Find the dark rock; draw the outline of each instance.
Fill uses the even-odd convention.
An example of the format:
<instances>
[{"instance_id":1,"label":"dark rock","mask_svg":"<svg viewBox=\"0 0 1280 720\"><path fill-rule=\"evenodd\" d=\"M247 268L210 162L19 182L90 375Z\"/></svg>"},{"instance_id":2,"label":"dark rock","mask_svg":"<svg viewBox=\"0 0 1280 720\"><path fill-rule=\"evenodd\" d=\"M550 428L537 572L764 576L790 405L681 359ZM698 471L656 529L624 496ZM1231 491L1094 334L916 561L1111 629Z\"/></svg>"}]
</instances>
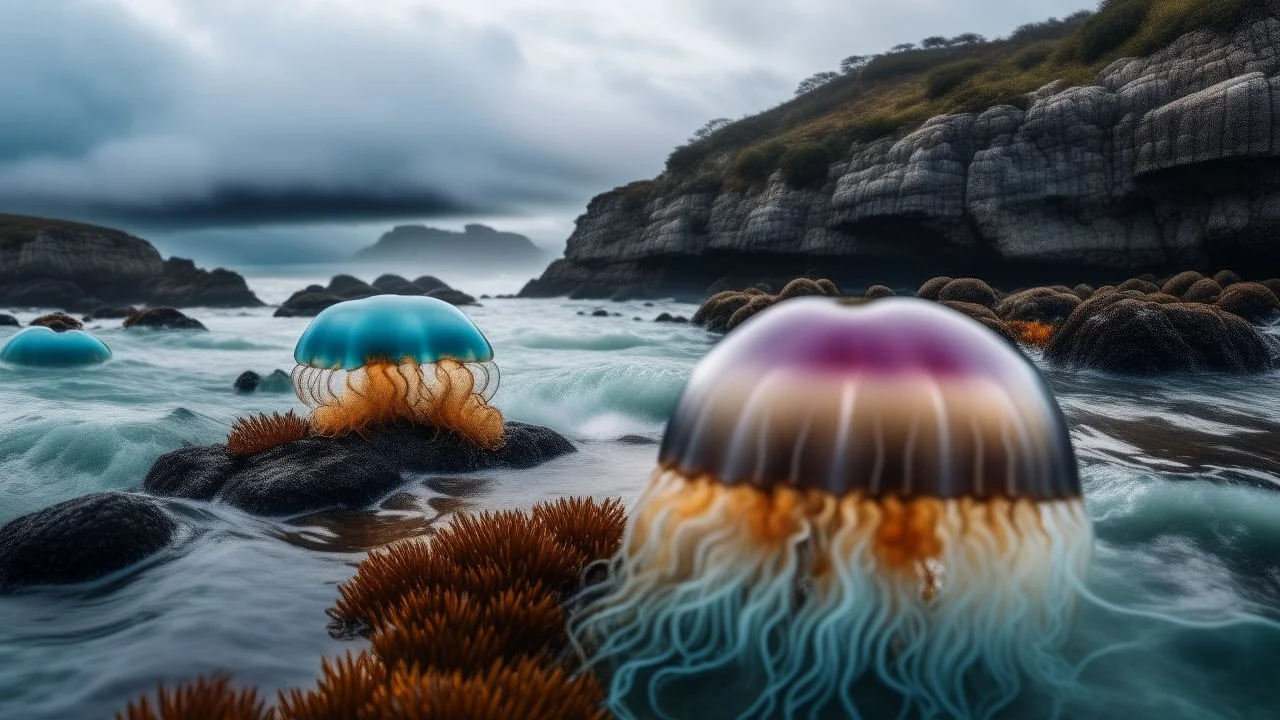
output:
<instances>
[{"instance_id":1,"label":"dark rock","mask_svg":"<svg viewBox=\"0 0 1280 720\"><path fill-rule=\"evenodd\" d=\"M1000 301L995 309L996 314L1004 320L1019 321L1036 321L1054 324L1064 319L1080 304L1081 299L1073 293L1060 291L1053 288L1034 288L1011 293Z\"/></svg>"},{"instance_id":2,"label":"dark rock","mask_svg":"<svg viewBox=\"0 0 1280 720\"><path fill-rule=\"evenodd\" d=\"M1153 282L1141 277L1127 280L1120 284L1116 289L1120 291L1136 290L1143 293L1153 293L1161 291L1161 287L1157 285Z\"/></svg>"},{"instance_id":3,"label":"dark rock","mask_svg":"<svg viewBox=\"0 0 1280 720\"><path fill-rule=\"evenodd\" d=\"M441 288L426 293L427 296L439 299L456 306L475 305L476 301L474 297L469 295L464 292L450 288Z\"/></svg>"},{"instance_id":4,"label":"dark rock","mask_svg":"<svg viewBox=\"0 0 1280 720\"><path fill-rule=\"evenodd\" d=\"M1082 300L1087 299L1093 295L1094 291L1093 287L1085 283L1080 283L1072 288L1072 293Z\"/></svg>"},{"instance_id":5,"label":"dark rock","mask_svg":"<svg viewBox=\"0 0 1280 720\"><path fill-rule=\"evenodd\" d=\"M1227 312L1237 315L1251 323L1260 324L1269 322L1280 315L1280 299L1266 286L1259 283L1247 282L1238 282L1226 287L1216 302L1216 306Z\"/></svg>"},{"instance_id":6,"label":"dark rock","mask_svg":"<svg viewBox=\"0 0 1280 720\"><path fill-rule=\"evenodd\" d=\"M830 294L829 288L812 279L806 278L796 278L787 283L777 295L778 301L796 297L813 296L826 296ZM769 292L767 285L756 286L765 293Z\"/></svg>"},{"instance_id":7,"label":"dark rock","mask_svg":"<svg viewBox=\"0 0 1280 720\"><path fill-rule=\"evenodd\" d=\"M264 305L249 289L244 278L237 273L221 268L208 271L196 267L192 260L174 257L165 261L160 276L147 281L145 297L150 304L189 307L255 307Z\"/></svg>"},{"instance_id":8,"label":"dark rock","mask_svg":"<svg viewBox=\"0 0 1280 720\"><path fill-rule=\"evenodd\" d=\"M16 327L21 325L19 321L14 316L0 313L0 326L14 326Z\"/></svg>"},{"instance_id":9,"label":"dark rock","mask_svg":"<svg viewBox=\"0 0 1280 720\"><path fill-rule=\"evenodd\" d=\"M145 309L126 318L123 323L123 327L127 328L140 327L171 330L196 330L207 331L206 327L198 321L187 316L174 308L161 307Z\"/></svg>"},{"instance_id":10,"label":"dark rock","mask_svg":"<svg viewBox=\"0 0 1280 720\"><path fill-rule=\"evenodd\" d=\"M83 320L87 322L95 320L112 319L123 319L138 312L138 308L131 306L122 306L118 307L108 306L102 306L91 311L83 316Z\"/></svg>"},{"instance_id":11,"label":"dark rock","mask_svg":"<svg viewBox=\"0 0 1280 720\"><path fill-rule=\"evenodd\" d=\"M381 294L388 294L410 296L418 296L427 294L422 288L412 283L404 283L406 284L391 286L381 290Z\"/></svg>"},{"instance_id":12,"label":"dark rock","mask_svg":"<svg viewBox=\"0 0 1280 720\"><path fill-rule=\"evenodd\" d=\"M258 392L277 393L288 393L294 391L292 380L290 374L280 369L275 369L267 376L262 378L258 386Z\"/></svg>"},{"instance_id":13,"label":"dark rock","mask_svg":"<svg viewBox=\"0 0 1280 720\"><path fill-rule=\"evenodd\" d=\"M233 384L234 389L238 392L243 393L248 393L256 390L261 380L261 376L257 373L251 370L246 370L236 378Z\"/></svg>"},{"instance_id":14,"label":"dark rock","mask_svg":"<svg viewBox=\"0 0 1280 720\"><path fill-rule=\"evenodd\" d=\"M666 312L664 312L655 318L654 322L661 322L683 324L688 323L689 319L683 316L674 316Z\"/></svg>"},{"instance_id":15,"label":"dark rock","mask_svg":"<svg viewBox=\"0 0 1280 720\"><path fill-rule=\"evenodd\" d=\"M387 291L393 288L405 285L411 284L411 281L401 276L390 274L384 274L376 278L372 283L372 287L382 290Z\"/></svg>"},{"instance_id":16,"label":"dark rock","mask_svg":"<svg viewBox=\"0 0 1280 720\"><path fill-rule=\"evenodd\" d=\"M28 324L31 326L41 326L50 328L58 332L64 332L68 330L78 330L83 329L83 323L70 315L60 312L55 312L37 317Z\"/></svg>"},{"instance_id":17,"label":"dark rock","mask_svg":"<svg viewBox=\"0 0 1280 720\"><path fill-rule=\"evenodd\" d=\"M368 432L366 438L354 434L336 438L306 438L246 457L231 456L224 445L185 448L160 456L144 479L143 488L155 494L202 500L217 499L247 511L265 515L293 515L328 508L365 508L403 483L403 472L470 472L500 467L529 468L575 450L570 442L547 428L512 422L506 424L506 445L496 452L481 448L452 432L419 427L387 427Z\"/></svg>"},{"instance_id":18,"label":"dark rock","mask_svg":"<svg viewBox=\"0 0 1280 720\"><path fill-rule=\"evenodd\" d=\"M658 440L650 437L633 434L618 437L615 442L633 445L653 445L660 444Z\"/></svg>"},{"instance_id":19,"label":"dark rock","mask_svg":"<svg viewBox=\"0 0 1280 720\"><path fill-rule=\"evenodd\" d=\"M649 302L644 302L643 305L645 307L653 307L655 303Z\"/></svg>"},{"instance_id":20,"label":"dark rock","mask_svg":"<svg viewBox=\"0 0 1280 720\"><path fill-rule=\"evenodd\" d=\"M953 278L946 276L938 276L925 281L917 291L916 296L919 298L931 300L938 300L941 290L948 284L953 281Z\"/></svg>"},{"instance_id":21,"label":"dark rock","mask_svg":"<svg viewBox=\"0 0 1280 720\"><path fill-rule=\"evenodd\" d=\"M871 299L895 296L896 294L892 289L885 285L876 284L869 287L865 293L865 297Z\"/></svg>"},{"instance_id":22,"label":"dark rock","mask_svg":"<svg viewBox=\"0 0 1280 720\"><path fill-rule=\"evenodd\" d=\"M998 299L995 292L986 282L976 278L959 278L948 283L938 292L937 299L946 302L962 302L978 304L993 309Z\"/></svg>"},{"instance_id":23,"label":"dark rock","mask_svg":"<svg viewBox=\"0 0 1280 720\"><path fill-rule=\"evenodd\" d=\"M1090 368L1110 372L1135 375L1214 371L1238 373L1263 372L1272 366L1272 349L1262 335L1244 320L1214 306L1184 302L1164 304L1150 301L1141 293L1129 291L1108 293L1083 302L1056 331L1046 350L1045 359L1062 366Z\"/></svg>"},{"instance_id":24,"label":"dark rock","mask_svg":"<svg viewBox=\"0 0 1280 720\"><path fill-rule=\"evenodd\" d=\"M1261 281L1260 284L1264 285L1280 298L1280 279L1273 279L1275 278Z\"/></svg>"},{"instance_id":25,"label":"dark rock","mask_svg":"<svg viewBox=\"0 0 1280 720\"><path fill-rule=\"evenodd\" d=\"M78 285L68 281L41 279L18 281L6 286L0 294L5 304L17 307L57 307L69 309L83 309L86 302L86 292Z\"/></svg>"},{"instance_id":26,"label":"dark rock","mask_svg":"<svg viewBox=\"0 0 1280 720\"><path fill-rule=\"evenodd\" d=\"M343 301L343 298L326 291L314 292L304 290L293 294L273 313L273 317L313 317L329 307Z\"/></svg>"},{"instance_id":27,"label":"dark rock","mask_svg":"<svg viewBox=\"0 0 1280 720\"><path fill-rule=\"evenodd\" d=\"M492 297L488 294L482 294L479 299L492 299Z\"/></svg>"},{"instance_id":28,"label":"dark rock","mask_svg":"<svg viewBox=\"0 0 1280 720\"><path fill-rule=\"evenodd\" d=\"M1182 299L1188 302L1205 303L1214 303L1222 293L1222 288L1215 280L1208 278L1204 278L1192 284L1185 293L1182 294Z\"/></svg>"},{"instance_id":29,"label":"dark rock","mask_svg":"<svg viewBox=\"0 0 1280 720\"><path fill-rule=\"evenodd\" d=\"M999 322L1000 319L994 310L987 306L976 303L956 301L941 301L942 304L975 319Z\"/></svg>"},{"instance_id":30,"label":"dark rock","mask_svg":"<svg viewBox=\"0 0 1280 720\"><path fill-rule=\"evenodd\" d=\"M1204 275L1196 271L1185 271L1175 275L1165 282L1161 288L1162 292L1175 296L1180 297L1184 296L1188 289L1198 281L1204 279Z\"/></svg>"},{"instance_id":31,"label":"dark rock","mask_svg":"<svg viewBox=\"0 0 1280 720\"><path fill-rule=\"evenodd\" d=\"M377 289L370 285L350 275L341 274L331 278L330 282L326 289L327 293L346 299L356 299L377 294Z\"/></svg>"},{"instance_id":32,"label":"dark rock","mask_svg":"<svg viewBox=\"0 0 1280 720\"><path fill-rule=\"evenodd\" d=\"M436 277L423 275L417 278L413 282L414 285L423 288L424 294L429 293L435 290L448 289L452 289L446 283Z\"/></svg>"},{"instance_id":33,"label":"dark rock","mask_svg":"<svg viewBox=\"0 0 1280 720\"><path fill-rule=\"evenodd\" d=\"M357 260L374 260L389 264L395 262L418 264L430 263L434 266L483 266L495 268L526 268L539 267L547 261L546 255L525 236L508 232L502 232L482 224L467 224L462 233L419 225L399 225L382 235L376 243L359 251L355 256Z\"/></svg>"},{"instance_id":34,"label":"dark rock","mask_svg":"<svg viewBox=\"0 0 1280 720\"><path fill-rule=\"evenodd\" d=\"M75 583L95 579L130 566L164 549L173 540L177 525L152 499L113 491L82 496L18 518L0 528L0 595L24 586Z\"/></svg>"},{"instance_id":35,"label":"dark rock","mask_svg":"<svg viewBox=\"0 0 1280 720\"><path fill-rule=\"evenodd\" d=\"M591 313L591 317L609 317L609 312L605 310L601 309L597 309Z\"/></svg>"},{"instance_id":36,"label":"dark rock","mask_svg":"<svg viewBox=\"0 0 1280 720\"><path fill-rule=\"evenodd\" d=\"M1157 277L1154 273L1148 272L1138 275L1135 279L1144 282L1152 284L1157 284Z\"/></svg>"},{"instance_id":37,"label":"dark rock","mask_svg":"<svg viewBox=\"0 0 1280 720\"><path fill-rule=\"evenodd\" d=\"M1215 282L1224 289L1229 286L1243 281L1241 277L1233 271L1228 269L1222 269L1213 276Z\"/></svg>"}]
</instances>

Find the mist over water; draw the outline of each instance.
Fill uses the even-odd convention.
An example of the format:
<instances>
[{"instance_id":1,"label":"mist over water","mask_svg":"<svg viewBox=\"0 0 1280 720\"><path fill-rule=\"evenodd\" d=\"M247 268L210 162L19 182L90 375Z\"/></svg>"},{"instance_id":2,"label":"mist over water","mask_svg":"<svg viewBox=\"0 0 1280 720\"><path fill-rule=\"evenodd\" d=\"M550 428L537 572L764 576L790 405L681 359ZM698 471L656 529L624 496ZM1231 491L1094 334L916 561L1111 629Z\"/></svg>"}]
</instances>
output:
<instances>
[{"instance_id":1,"label":"mist over water","mask_svg":"<svg viewBox=\"0 0 1280 720\"><path fill-rule=\"evenodd\" d=\"M94 583L0 597L0 718L106 718L136 694L223 668L264 690L310 684L319 671L320 657L363 648L362 641L330 639L324 612L367 548L422 533L460 509L525 507L559 495L586 494L634 499L649 478L665 422L692 367L716 341L699 328L651 322L662 311L690 316L694 306L671 303L493 299L464 309L490 338L502 376L494 402L509 419L546 424L572 439L580 452L529 470L414 477L375 511L315 514L290 520L256 518L217 503L167 502L183 529L177 545L141 566ZM1047 370L1046 375L1066 413L1098 538L1088 590L1126 613L1092 602L1083 602L1068 656L1081 665L1082 696L1063 700L1063 717L1138 718L1260 718L1274 713L1274 680L1280 652L1280 374L1240 378L1216 376L1138 380ZM301 407L291 393L235 394L231 383L241 371L291 370L293 345L309 319L272 317L272 307L248 310L191 309L210 333L125 331L113 320L88 324L113 350L113 360L99 367L55 371L2 366L6 402L0 405L0 523L75 496L104 489L136 490L156 456L187 444L220 442L237 415ZM323 284L340 268L278 267L248 280L263 301L276 304L311 282ZM515 292L529 277L471 277L406 267L396 275L432 274L473 295ZM1044 705L1023 703L1005 716L1046 717ZM1134 614L1149 611L1211 625L1190 627ZM590 317L598 307L618 316ZM24 324L39 312L18 312ZM15 331L0 327L0 342Z\"/></svg>"}]
</instances>

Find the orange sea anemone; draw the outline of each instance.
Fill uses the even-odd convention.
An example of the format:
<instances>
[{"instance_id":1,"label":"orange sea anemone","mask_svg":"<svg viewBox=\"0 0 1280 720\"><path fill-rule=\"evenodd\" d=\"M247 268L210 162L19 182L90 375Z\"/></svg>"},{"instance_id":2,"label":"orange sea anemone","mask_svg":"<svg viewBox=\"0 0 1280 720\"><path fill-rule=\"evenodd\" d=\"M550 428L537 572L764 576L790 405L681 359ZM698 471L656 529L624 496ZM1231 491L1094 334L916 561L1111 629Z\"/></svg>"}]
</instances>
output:
<instances>
[{"instance_id":1,"label":"orange sea anemone","mask_svg":"<svg viewBox=\"0 0 1280 720\"><path fill-rule=\"evenodd\" d=\"M1009 321L1005 323L1020 342L1030 346L1042 349L1048 346L1055 329L1052 325L1039 321Z\"/></svg>"},{"instance_id":2,"label":"orange sea anemone","mask_svg":"<svg viewBox=\"0 0 1280 720\"><path fill-rule=\"evenodd\" d=\"M237 691L231 685L230 675L216 674L209 678L201 677L194 682L181 685L171 690L160 684L154 704L148 696L143 696L135 702L130 702L124 711L116 714L116 720L268 720L271 716L254 688L247 688Z\"/></svg>"},{"instance_id":3,"label":"orange sea anemone","mask_svg":"<svg viewBox=\"0 0 1280 720\"><path fill-rule=\"evenodd\" d=\"M291 410L284 414L274 413L268 416L264 413L249 417L239 418L233 422L227 441L227 451L234 455L250 455L265 451L283 444L305 438L310 434L311 429L307 419L297 415Z\"/></svg>"}]
</instances>

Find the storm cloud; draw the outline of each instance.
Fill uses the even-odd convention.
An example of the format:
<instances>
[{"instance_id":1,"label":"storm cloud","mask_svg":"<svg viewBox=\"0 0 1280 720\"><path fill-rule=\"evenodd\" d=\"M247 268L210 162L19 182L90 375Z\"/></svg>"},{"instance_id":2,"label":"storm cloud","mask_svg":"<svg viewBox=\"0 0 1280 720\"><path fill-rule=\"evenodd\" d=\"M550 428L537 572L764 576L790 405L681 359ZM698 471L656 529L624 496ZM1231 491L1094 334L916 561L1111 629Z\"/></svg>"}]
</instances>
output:
<instances>
[{"instance_id":1,"label":"storm cloud","mask_svg":"<svg viewBox=\"0 0 1280 720\"><path fill-rule=\"evenodd\" d=\"M938 33L1004 34L1018 24L1078 10L1082 0L896 0L889 2L802 0L790 3L748 3L737 0L649 0L644 3L603 3L581 0L455 2L451 0L45 0L0 4L0 211L72 217L167 230L486 216L573 218L595 192L658 173L668 152L710 117L738 117L784 100L801 77L835 67L841 58Z\"/></svg>"}]
</instances>

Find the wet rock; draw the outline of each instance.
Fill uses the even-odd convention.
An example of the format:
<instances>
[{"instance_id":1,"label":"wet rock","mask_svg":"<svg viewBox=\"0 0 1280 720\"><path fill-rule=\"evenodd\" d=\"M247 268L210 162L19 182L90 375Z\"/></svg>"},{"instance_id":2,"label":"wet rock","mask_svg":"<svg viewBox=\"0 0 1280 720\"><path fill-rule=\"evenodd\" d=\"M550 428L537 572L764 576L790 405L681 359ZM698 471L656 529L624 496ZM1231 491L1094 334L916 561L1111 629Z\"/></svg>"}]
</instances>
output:
<instances>
[{"instance_id":1,"label":"wet rock","mask_svg":"<svg viewBox=\"0 0 1280 720\"><path fill-rule=\"evenodd\" d=\"M937 300L947 302L961 302L978 304L993 309L997 302L996 292L985 282L976 278L960 278L947 283L938 293Z\"/></svg>"},{"instance_id":2,"label":"wet rock","mask_svg":"<svg viewBox=\"0 0 1280 720\"><path fill-rule=\"evenodd\" d=\"M917 291L916 296L919 298L931 300L938 300L939 293L948 283L952 282L953 278L946 276L937 276L925 281Z\"/></svg>"},{"instance_id":3,"label":"wet rock","mask_svg":"<svg viewBox=\"0 0 1280 720\"><path fill-rule=\"evenodd\" d=\"M1148 279L1139 277L1127 280L1120 284L1116 289L1122 291L1135 290L1147 294L1161 291L1161 287Z\"/></svg>"},{"instance_id":4,"label":"wet rock","mask_svg":"<svg viewBox=\"0 0 1280 720\"><path fill-rule=\"evenodd\" d=\"M1183 302L1165 304L1150 301L1139 292L1129 291L1109 293L1083 302L1056 331L1046 350L1045 358L1056 365L1138 375L1213 371L1237 373L1257 373L1271 368L1273 350L1265 338L1248 322L1215 306Z\"/></svg>"},{"instance_id":5,"label":"wet rock","mask_svg":"<svg viewBox=\"0 0 1280 720\"><path fill-rule=\"evenodd\" d=\"M194 330L207 331L206 327L198 321L173 308L164 307L145 309L126 318L123 323L124 328L146 328L172 330Z\"/></svg>"},{"instance_id":6,"label":"wet rock","mask_svg":"<svg viewBox=\"0 0 1280 720\"><path fill-rule=\"evenodd\" d=\"M1232 270L1224 269L1218 272L1213 276L1213 280L1222 288L1226 288L1237 283L1243 282L1242 278Z\"/></svg>"},{"instance_id":7,"label":"wet rock","mask_svg":"<svg viewBox=\"0 0 1280 720\"><path fill-rule=\"evenodd\" d=\"M425 295L442 300L456 306L476 305L476 299L464 292L450 288L442 288L429 291Z\"/></svg>"},{"instance_id":8,"label":"wet rock","mask_svg":"<svg viewBox=\"0 0 1280 720\"><path fill-rule=\"evenodd\" d=\"M683 316L678 315L674 316L667 312L663 312L657 316L653 321L657 322L683 324L689 323L689 319Z\"/></svg>"},{"instance_id":9,"label":"wet rock","mask_svg":"<svg viewBox=\"0 0 1280 720\"><path fill-rule=\"evenodd\" d=\"M895 296L896 294L892 289L885 285L876 284L869 287L866 291L864 297L871 299Z\"/></svg>"},{"instance_id":10,"label":"wet rock","mask_svg":"<svg viewBox=\"0 0 1280 720\"><path fill-rule=\"evenodd\" d=\"M602 309L598 309L589 314L593 317L609 317L609 312Z\"/></svg>"},{"instance_id":11,"label":"wet rock","mask_svg":"<svg viewBox=\"0 0 1280 720\"><path fill-rule=\"evenodd\" d=\"M995 309L995 313L1004 320L1019 321L1036 321L1054 324L1064 319L1080 304L1081 300L1075 293L1061 291L1054 288L1034 288L1010 294L1000 301Z\"/></svg>"},{"instance_id":12,"label":"wet rock","mask_svg":"<svg viewBox=\"0 0 1280 720\"><path fill-rule=\"evenodd\" d=\"M423 289L424 293L429 293L435 290L448 289L452 289L445 282L433 276L420 276L413 281L413 284Z\"/></svg>"},{"instance_id":13,"label":"wet rock","mask_svg":"<svg viewBox=\"0 0 1280 720\"><path fill-rule=\"evenodd\" d=\"M329 307L343 301L343 298L323 290L317 292L307 289L293 294L273 313L273 317L313 317Z\"/></svg>"},{"instance_id":14,"label":"wet rock","mask_svg":"<svg viewBox=\"0 0 1280 720\"><path fill-rule=\"evenodd\" d=\"M1091 285L1084 283L1079 283L1071 289L1072 293L1082 300L1087 299L1092 296L1095 291Z\"/></svg>"},{"instance_id":15,"label":"wet rock","mask_svg":"<svg viewBox=\"0 0 1280 720\"><path fill-rule=\"evenodd\" d=\"M1251 323L1258 324L1268 323L1280 315L1280 299L1266 286L1259 283L1239 282L1227 286L1216 301L1216 306L1227 312L1237 315Z\"/></svg>"},{"instance_id":16,"label":"wet rock","mask_svg":"<svg viewBox=\"0 0 1280 720\"><path fill-rule=\"evenodd\" d=\"M383 274L375 279L371 284L374 288L385 291L401 286L411 284L411 281L401 276L393 274Z\"/></svg>"},{"instance_id":17,"label":"wet rock","mask_svg":"<svg viewBox=\"0 0 1280 720\"><path fill-rule=\"evenodd\" d=\"M138 312L138 308L131 306L101 306L91 311L83 316L83 321L88 322L96 320L113 319L123 319Z\"/></svg>"},{"instance_id":18,"label":"wet rock","mask_svg":"<svg viewBox=\"0 0 1280 720\"><path fill-rule=\"evenodd\" d=\"M164 549L173 540L177 524L152 500L143 496L116 492L105 492L82 496L18 518L0 528L0 595L25 586L74 583L92 580L130 566Z\"/></svg>"},{"instance_id":19,"label":"wet rock","mask_svg":"<svg viewBox=\"0 0 1280 720\"><path fill-rule=\"evenodd\" d=\"M261 380L261 376L257 373L251 370L246 370L236 378L233 384L234 389L238 392L243 393L248 393L256 390Z\"/></svg>"},{"instance_id":20,"label":"wet rock","mask_svg":"<svg viewBox=\"0 0 1280 720\"><path fill-rule=\"evenodd\" d=\"M1204 275L1196 271L1185 271L1175 275L1166 281L1160 290L1165 293L1178 297L1184 296L1188 289L1197 282L1204 279Z\"/></svg>"},{"instance_id":21,"label":"wet rock","mask_svg":"<svg viewBox=\"0 0 1280 720\"><path fill-rule=\"evenodd\" d=\"M160 456L143 481L144 489L154 494L202 500L216 499L257 514L279 516L294 515L326 508L364 509L403 483L403 472L469 472L501 467L529 468L575 450L570 442L547 428L512 422L506 424L506 445L496 452L478 447L453 432L420 427L387 427L368 432L366 438L354 434L336 438L309 438L291 442L251 456L232 456L223 444L185 448Z\"/></svg>"},{"instance_id":22,"label":"wet rock","mask_svg":"<svg viewBox=\"0 0 1280 720\"><path fill-rule=\"evenodd\" d=\"M346 299L354 299L377 294L377 289L367 283L349 275L341 274L331 278L330 282L326 289L327 293Z\"/></svg>"},{"instance_id":23,"label":"wet rock","mask_svg":"<svg viewBox=\"0 0 1280 720\"><path fill-rule=\"evenodd\" d=\"M14 316L0 313L0 326L12 326L17 327L21 325L21 323Z\"/></svg>"},{"instance_id":24,"label":"wet rock","mask_svg":"<svg viewBox=\"0 0 1280 720\"><path fill-rule=\"evenodd\" d=\"M221 268L209 271L196 267L192 260L174 257L165 261L160 275L147 281L145 297L150 304L189 307L256 307L264 305L249 289L244 278L237 273Z\"/></svg>"},{"instance_id":25,"label":"wet rock","mask_svg":"<svg viewBox=\"0 0 1280 720\"><path fill-rule=\"evenodd\" d=\"M50 328L58 332L63 332L69 330L78 330L83 329L83 323L75 318L65 313L59 312L55 312L37 317L28 324L31 326L41 326Z\"/></svg>"},{"instance_id":26,"label":"wet rock","mask_svg":"<svg viewBox=\"0 0 1280 720\"><path fill-rule=\"evenodd\" d=\"M1192 284L1182 296L1182 299L1188 302L1201 303L1214 303L1221 294L1222 290L1221 286L1214 280L1209 278L1204 278Z\"/></svg>"}]
</instances>

